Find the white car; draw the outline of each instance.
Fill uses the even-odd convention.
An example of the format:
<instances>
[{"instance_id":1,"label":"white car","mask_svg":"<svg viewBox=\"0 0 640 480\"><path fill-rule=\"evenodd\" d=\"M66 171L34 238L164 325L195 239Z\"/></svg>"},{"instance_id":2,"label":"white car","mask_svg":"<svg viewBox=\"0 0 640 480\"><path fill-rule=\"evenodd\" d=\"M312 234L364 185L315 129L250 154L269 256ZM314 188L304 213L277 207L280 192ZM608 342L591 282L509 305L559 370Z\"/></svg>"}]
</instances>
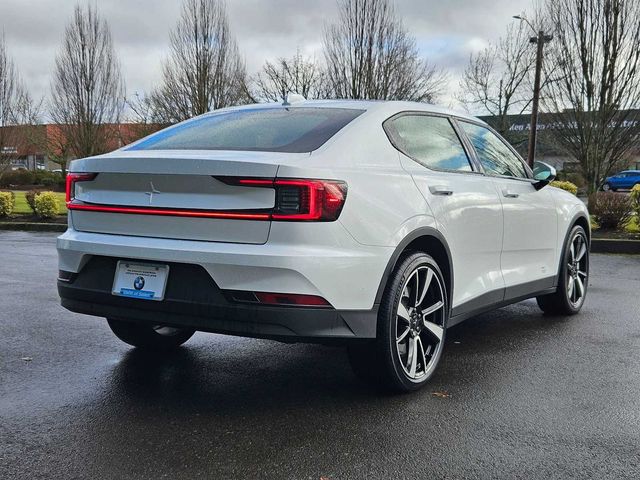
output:
<instances>
[{"instance_id":1,"label":"white car","mask_svg":"<svg viewBox=\"0 0 640 480\"><path fill-rule=\"evenodd\" d=\"M502 138L478 119L425 104L403 102L301 101L291 104L250 105L211 112L169 128L109 154L73 161L67 179L68 230L58 239L59 265L58 289L64 307L72 311L106 318L113 332L123 341L140 348L158 349L176 347L200 331L300 342L345 343L356 374L398 390L416 390L432 376L442 354L446 329L476 314L536 296L544 313L575 315L583 305L588 285L590 224L585 204L571 194L547 185L555 174L552 168L538 163L534 173Z\"/></svg>"}]
</instances>

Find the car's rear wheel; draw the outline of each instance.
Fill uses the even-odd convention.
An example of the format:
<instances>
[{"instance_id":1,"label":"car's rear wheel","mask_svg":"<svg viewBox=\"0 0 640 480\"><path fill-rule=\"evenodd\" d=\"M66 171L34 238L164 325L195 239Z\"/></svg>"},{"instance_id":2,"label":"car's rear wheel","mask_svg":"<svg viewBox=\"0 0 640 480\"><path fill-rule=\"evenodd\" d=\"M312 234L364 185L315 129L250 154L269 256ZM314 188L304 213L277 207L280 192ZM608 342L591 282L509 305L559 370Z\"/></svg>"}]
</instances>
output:
<instances>
[{"instance_id":1,"label":"car's rear wheel","mask_svg":"<svg viewBox=\"0 0 640 480\"><path fill-rule=\"evenodd\" d=\"M121 340L128 344L142 349L153 350L166 350L178 347L191 338L196 331L192 329L175 327L164 325L151 325L116 319L107 319L109 325L114 334Z\"/></svg>"},{"instance_id":2,"label":"car's rear wheel","mask_svg":"<svg viewBox=\"0 0 640 480\"><path fill-rule=\"evenodd\" d=\"M607 190L608 192L611 188L609 184L607 183L605 183L602 188L602 190L606 192Z\"/></svg>"},{"instance_id":3,"label":"car's rear wheel","mask_svg":"<svg viewBox=\"0 0 640 480\"><path fill-rule=\"evenodd\" d=\"M537 297L537 302L539 306L545 313L559 315L572 315L579 312L584 302L587 291L589 275L589 246L587 236L584 228L578 225L571 230L563 255L558 287L555 293Z\"/></svg>"},{"instance_id":4,"label":"car's rear wheel","mask_svg":"<svg viewBox=\"0 0 640 480\"><path fill-rule=\"evenodd\" d=\"M360 377L396 391L410 391L419 389L431 378L441 358L444 342L449 309L444 279L441 270L433 258L423 253L411 253L401 259L389 280L379 309L377 338L375 342L363 345L355 345L349 348L349 357L355 372Z\"/></svg>"}]
</instances>

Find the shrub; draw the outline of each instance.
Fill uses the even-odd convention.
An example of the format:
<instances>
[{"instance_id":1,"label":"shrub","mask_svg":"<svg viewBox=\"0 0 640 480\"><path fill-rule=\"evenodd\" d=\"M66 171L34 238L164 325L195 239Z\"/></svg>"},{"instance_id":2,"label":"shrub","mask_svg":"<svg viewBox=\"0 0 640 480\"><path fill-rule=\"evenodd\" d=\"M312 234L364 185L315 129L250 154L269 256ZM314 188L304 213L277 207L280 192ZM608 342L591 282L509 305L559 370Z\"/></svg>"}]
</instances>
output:
<instances>
[{"instance_id":1,"label":"shrub","mask_svg":"<svg viewBox=\"0 0 640 480\"><path fill-rule=\"evenodd\" d=\"M44 219L52 218L59 214L60 208L57 196L54 192L41 192L35 196L35 211L38 216Z\"/></svg>"},{"instance_id":2,"label":"shrub","mask_svg":"<svg viewBox=\"0 0 640 480\"><path fill-rule=\"evenodd\" d=\"M34 183L48 187L54 187L58 185L65 180L61 174L48 171L44 170L39 170L34 173Z\"/></svg>"},{"instance_id":3,"label":"shrub","mask_svg":"<svg viewBox=\"0 0 640 480\"><path fill-rule=\"evenodd\" d=\"M635 212L638 218L638 223L640 223L640 184L636 184L633 188L630 193L630 199L632 204L632 208Z\"/></svg>"},{"instance_id":4,"label":"shrub","mask_svg":"<svg viewBox=\"0 0 640 480\"><path fill-rule=\"evenodd\" d=\"M574 195L576 195L578 191L578 186L573 183L569 181L554 181L550 183L551 186L562 189Z\"/></svg>"},{"instance_id":5,"label":"shrub","mask_svg":"<svg viewBox=\"0 0 640 480\"><path fill-rule=\"evenodd\" d=\"M618 194L611 192L598 192L596 199L595 205L592 211L596 221L602 229L606 230L622 228L628 223L632 216L631 203L630 199L625 195Z\"/></svg>"},{"instance_id":6,"label":"shrub","mask_svg":"<svg viewBox=\"0 0 640 480\"><path fill-rule=\"evenodd\" d=\"M25 195L26 201L28 205L35 215L36 211L36 207L35 200L37 195L42 192L37 190L31 190L25 193Z\"/></svg>"},{"instance_id":7,"label":"shrub","mask_svg":"<svg viewBox=\"0 0 640 480\"><path fill-rule=\"evenodd\" d=\"M582 189L586 187L586 180L585 180L583 175L579 173L568 173L564 179L564 180L568 181L574 184L579 188L577 189Z\"/></svg>"},{"instance_id":8,"label":"shrub","mask_svg":"<svg viewBox=\"0 0 640 480\"><path fill-rule=\"evenodd\" d=\"M15 194L12 192L8 192L0 191L0 217L6 217L10 215L13 211L15 198Z\"/></svg>"},{"instance_id":9,"label":"shrub","mask_svg":"<svg viewBox=\"0 0 640 480\"><path fill-rule=\"evenodd\" d=\"M34 173L28 170L24 169L17 169L19 170L5 172L1 179L1 186L22 185L31 185L35 182L35 177Z\"/></svg>"}]
</instances>

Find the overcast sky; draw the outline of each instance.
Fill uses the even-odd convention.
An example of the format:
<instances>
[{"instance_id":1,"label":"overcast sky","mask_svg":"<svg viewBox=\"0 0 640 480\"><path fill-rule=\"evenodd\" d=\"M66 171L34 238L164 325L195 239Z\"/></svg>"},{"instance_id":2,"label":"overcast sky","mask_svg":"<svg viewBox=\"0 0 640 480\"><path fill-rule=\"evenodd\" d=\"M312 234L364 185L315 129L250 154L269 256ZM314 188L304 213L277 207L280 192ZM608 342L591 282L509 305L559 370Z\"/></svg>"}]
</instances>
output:
<instances>
[{"instance_id":1,"label":"overcast sky","mask_svg":"<svg viewBox=\"0 0 640 480\"><path fill-rule=\"evenodd\" d=\"M398 12L426 58L450 72L450 83L447 96L440 101L446 105L452 105L453 94L470 53L478 50L503 33L512 16L527 10L531 0L396 0ZM322 24L335 19L337 14L336 0L227 0L230 25L245 59L249 74L256 72L266 60L294 54L298 46L306 54L321 56ZM180 9L180 0L92 0L109 23L126 82L128 95L149 90L159 83L160 65L167 52L169 31L174 25ZM55 56L66 24L70 20L75 2L71 0L0 0L0 28L4 33L9 51L15 60L29 89L36 98L47 95Z\"/></svg>"}]
</instances>

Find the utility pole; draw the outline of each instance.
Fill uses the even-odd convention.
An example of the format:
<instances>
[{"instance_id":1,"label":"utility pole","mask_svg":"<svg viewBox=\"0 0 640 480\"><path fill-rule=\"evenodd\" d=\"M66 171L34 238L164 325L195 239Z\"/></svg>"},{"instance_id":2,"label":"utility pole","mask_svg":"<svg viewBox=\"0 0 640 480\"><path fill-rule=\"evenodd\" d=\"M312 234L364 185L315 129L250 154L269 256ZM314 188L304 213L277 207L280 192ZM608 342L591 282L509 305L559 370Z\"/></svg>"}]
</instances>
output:
<instances>
[{"instance_id":1,"label":"utility pole","mask_svg":"<svg viewBox=\"0 0 640 480\"><path fill-rule=\"evenodd\" d=\"M553 35L546 35L543 30L536 31L532 24L522 15L512 17L519 20L525 21L537 36L530 38L530 43L537 45L534 87L533 94L531 118L530 129L530 135L528 149L528 156L527 161L530 167L533 168L536 153L537 131L538 123L539 101L541 86L541 76L543 57L544 44L553 41Z\"/></svg>"}]
</instances>

